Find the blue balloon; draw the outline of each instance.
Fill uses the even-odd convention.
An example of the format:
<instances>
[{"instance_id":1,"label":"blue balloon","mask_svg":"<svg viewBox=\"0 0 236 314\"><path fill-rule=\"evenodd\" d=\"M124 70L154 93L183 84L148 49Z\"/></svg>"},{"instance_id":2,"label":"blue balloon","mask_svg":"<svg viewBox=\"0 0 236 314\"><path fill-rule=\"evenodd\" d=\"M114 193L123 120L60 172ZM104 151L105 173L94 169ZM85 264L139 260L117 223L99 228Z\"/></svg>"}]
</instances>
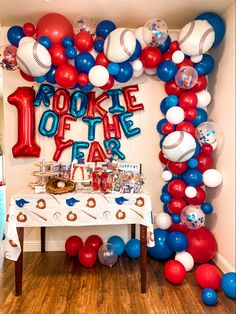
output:
<instances>
[{"instance_id":1,"label":"blue balloon","mask_svg":"<svg viewBox=\"0 0 236 314\"><path fill-rule=\"evenodd\" d=\"M203 289L203 290L201 294L202 301L207 305L214 305L216 304L218 300L216 292L212 289L208 288L207 288Z\"/></svg>"},{"instance_id":2,"label":"blue balloon","mask_svg":"<svg viewBox=\"0 0 236 314\"><path fill-rule=\"evenodd\" d=\"M195 187L200 185L203 179L203 175L202 174L199 170L189 168L191 169L186 170L182 176L182 178L185 182L186 184L190 186L194 186Z\"/></svg>"},{"instance_id":3,"label":"blue balloon","mask_svg":"<svg viewBox=\"0 0 236 314\"><path fill-rule=\"evenodd\" d=\"M166 97L161 101L160 108L161 112L164 114L166 114L169 108L174 107L174 106L178 105L178 97L175 95L170 95Z\"/></svg>"},{"instance_id":4,"label":"blue balloon","mask_svg":"<svg viewBox=\"0 0 236 314\"><path fill-rule=\"evenodd\" d=\"M79 90L86 93L93 90L94 89L94 85L93 85L90 83L89 83L85 86L83 86L79 84L77 84L77 88L81 89Z\"/></svg>"},{"instance_id":5,"label":"blue balloon","mask_svg":"<svg viewBox=\"0 0 236 314\"><path fill-rule=\"evenodd\" d=\"M116 156L118 156L119 159L124 160L125 158L125 156L120 150L121 145L119 140L115 138L111 138L110 140L104 140L103 142L106 149L106 151L111 151L113 157Z\"/></svg>"},{"instance_id":6,"label":"blue balloon","mask_svg":"<svg viewBox=\"0 0 236 314\"><path fill-rule=\"evenodd\" d=\"M140 240L136 239L130 239L127 243L125 247L125 250L128 256L134 259L138 258L140 255Z\"/></svg>"},{"instance_id":7,"label":"blue balloon","mask_svg":"<svg viewBox=\"0 0 236 314\"><path fill-rule=\"evenodd\" d=\"M51 47L51 43L50 39L46 36L41 36L40 38L39 36L38 42L42 45L47 49L49 49Z\"/></svg>"},{"instance_id":8,"label":"blue balloon","mask_svg":"<svg viewBox=\"0 0 236 314\"><path fill-rule=\"evenodd\" d=\"M90 141L94 141L95 137L95 133L96 125L97 123L101 123L102 122L102 118L98 117L90 118L83 117L82 120L84 122L88 124L88 140Z\"/></svg>"},{"instance_id":9,"label":"blue balloon","mask_svg":"<svg viewBox=\"0 0 236 314\"><path fill-rule=\"evenodd\" d=\"M192 157L193 158L190 158L187 162L188 167L191 168L196 168L198 164L198 160L197 159Z\"/></svg>"},{"instance_id":10,"label":"blue balloon","mask_svg":"<svg viewBox=\"0 0 236 314\"><path fill-rule=\"evenodd\" d=\"M130 80L133 74L133 69L131 64L127 61L119 64L120 68L119 72L114 77L116 80L117 81L121 83L124 83Z\"/></svg>"},{"instance_id":11,"label":"blue balloon","mask_svg":"<svg viewBox=\"0 0 236 314\"><path fill-rule=\"evenodd\" d=\"M159 79L165 82L169 82L170 81L174 78L177 72L177 65L173 62L168 60L166 61L161 62L157 68L157 72L156 73Z\"/></svg>"},{"instance_id":12,"label":"blue balloon","mask_svg":"<svg viewBox=\"0 0 236 314\"><path fill-rule=\"evenodd\" d=\"M98 24L96 28L96 35L99 37L103 37L105 39L112 31L116 29L116 26L112 21L108 20L104 20L99 23Z\"/></svg>"},{"instance_id":13,"label":"blue balloon","mask_svg":"<svg viewBox=\"0 0 236 314\"><path fill-rule=\"evenodd\" d=\"M203 54L203 57L201 61L195 64L194 65L195 70L197 71L199 76L203 75L207 75L213 70L215 65L215 61L214 61L213 57L207 54Z\"/></svg>"},{"instance_id":14,"label":"blue balloon","mask_svg":"<svg viewBox=\"0 0 236 314\"><path fill-rule=\"evenodd\" d=\"M55 76L55 72L57 68L56 66L52 65L51 66L51 67L49 71L47 72L46 77L47 82L51 84L55 84L56 83Z\"/></svg>"},{"instance_id":15,"label":"blue balloon","mask_svg":"<svg viewBox=\"0 0 236 314\"><path fill-rule=\"evenodd\" d=\"M222 289L224 292L229 298L236 299L236 272L230 272L225 274L224 274L222 278L221 285Z\"/></svg>"},{"instance_id":16,"label":"blue balloon","mask_svg":"<svg viewBox=\"0 0 236 314\"><path fill-rule=\"evenodd\" d=\"M171 41L169 34L168 36L164 43L158 46L158 47L162 53L166 52L169 48Z\"/></svg>"},{"instance_id":17,"label":"blue balloon","mask_svg":"<svg viewBox=\"0 0 236 314\"><path fill-rule=\"evenodd\" d=\"M44 136L51 137L55 135L57 131L59 122L59 116L52 110L48 110L46 111L45 111L41 117L41 119L38 128L40 134ZM50 129L47 129L47 125L48 119L52 119L52 123L51 124Z\"/></svg>"},{"instance_id":18,"label":"blue balloon","mask_svg":"<svg viewBox=\"0 0 236 314\"><path fill-rule=\"evenodd\" d=\"M129 59L127 60L130 62L134 61L139 58L140 55L142 50L142 47L139 41L136 39L136 44L135 49L133 53Z\"/></svg>"},{"instance_id":19,"label":"blue balloon","mask_svg":"<svg viewBox=\"0 0 236 314\"><path fill-rule=\"evenodd\" d=\"M162 188L162 193L164 193L168 192L168 185L170 184L166 183Z\"/></svg>"},{"instance_id":20,"label":"blue balloon","mask_svg":"<svg viewBox=\"0 0 236 314\"><path fill-rule=\"evenodd\" d=\"M47 107L51 106L50 105L50 98L53 96L55 89L52 85L46 84L41 84L38 90L35 101L34 102L34 106L40 106L41 102L43 102L43 105Z\"/></svg>"},{"instance_id":21,"label":"blue balloon","mask_svg":"<svg viewBox=\"0 0 236 314\"><path fill-rule=\"evenodd\" d=\"M160 148L161 150L162 148L162 146L164 141L166 137L166 135L164 135L161 139L159 144Z\"/></svg>"},{"instance_id":22,"label":"blue balloon","mask_svg":"<svg viewBox=\"0 0 236 314\"><path fill-rule=\"evenodd\" d=\"M210 203L206 202L201 204L201 208L204 214L211 214L213 211L213 207Z\"/></svg>"},{"instance_id":23,"label":"blue balloon","mask_svg":"<svg viewBox=\"0 0 236 314\"><path fill-rule=\"evenodd\" d=\"M173 214L171 217L173 223L176 224L180 223L181 222L181 218L179 214Z\"/></svg>"},{"instance_id":24,"label":"blue balloon","mask_svg":"<svg viewBox=\"0 0 236 314\"><path fill-rule=\"evenodd\" d=\"M165 123L168 123L168 120L165 118L164 118L160 120L157 124L156 128L159 134L163 135L165 133L162 132L162 128Z\"/></svg>"},{"instance_id":25,"label":"blue balloon","mask_svg":"<svg viewBox=\"0 0 236 314\"><path fill-rule=\"evenodd\" d=\"M171 232L167 238L167 242L170 248L175 252L181 252L185 250L188 245L188 241L186 237L183 233L178 231L173 231L175 232Z\"/></svg>"},{"instance_id":26,"label":"blue balloon","mask_svg":"<svg viewBox=\"0 0 236 314\"><path fill-rule=\"evenodd\" d=\"M218 45L222 40L225 34L225 30L226 28L225 23L221 16L213 12L205 12L196 17L196 20L207 20L209 24L213 27L215 33L215 37L214 42L212 47L214 47Z\"/></svg>"},{"instance_id":27,"label":"blue balloon","mask_svg":"<svg viewBox=\"0 0 236 314\"><path fill-rule=\"evenodd\" d=\"M129 138L137 135L141 133L141 129L137 127L136 128L132 128L133 124L133 121L129 120L127 120L133 116L133 112L125 112L120 114L119 115L119 121L121 125L126 137Z\"/></svg>"},{"instance_id":28,"label":"blue balloon","mask_svg":"<svg viewBox=\"0 0 236 314\"><path fill-rule=\"evenodd\" d=\"M90 53L86 52L82 52L78 54L75 59L75 65L78 71L88 74L89 70L95 65L95 61L93 56Z\"/></svg>"},{"instance_id":29,"label":"blue balloon","mask_svg":"<svg viewBox=\"0 0 236 314\"><path fill-rule=\"evenodd\" d=\"M95 39L94 44L94 49L98 52L103 52L104 43L104 39Z\"/></svg>"},{"instance_id":30,"label":"blue balloon","mask_svg":"<svg viewBox=\"0 0 236 314\"><path fill-rule=\"evenodd\" d=\"M86 111L87 111L88 101L87 95L83 92L77 90L71 94L70 107L70 113L73 117L78 118L79 118L85 115ZM79 106L79 110L78 107L78 101L80 105Z\"/></svg>"},{"instance_id":31,"label":"blue balloon","mask_svg":"<svg viewBox=\"0 0 236 314\"><path fill-rule=\"evenodd\" d=\"M74 41L72 37L66 36L68 37L64 37L62 43L65 48L69 47L73 47L74 45Z\"/></svg>"},{"instance_id":32,"label":"blue balloon","mask_svg":"<svg viewBox=\"0 0 236 314\"><path fill-rule=\"evenodd\" d=\"M80 141L75 141L73 142L72 151L72 156L71 160L74 161L72 160L78 159L76 160L83 159L84 157L84 153L79 150L82 149L87 149L89 147L89 143L82 141L78 142Z\"/></svg>"},{"instance_id":33,"label":"blue balloon","mask_svg":"<svg viewBox=\"0 0 236 314\"><path fill-rule=\"evenodd\" d=\"M113 75L117 75L119 73L120 69L120 68L119 64L115 63L109 63L108 68L107 67L109 74Z\"/></svg>"},{"instance_id":34,"label":"blue balloon","mask_svg":"<svg viewBox=\"0 0 236 314\"><path fill-rule=\"evenodd\" d=\"M200 124L207 121L208 119L208 115L206 111L204 109L200 108L196 108L197 112L197 116L194 120L188 121L190 122L196 127Z\"/></svg>"},{"instance_id":35,"label":"blue balloon","mask_svg":"<svg viewBox=\"0 0 236 314\"><path fill-rule=\"evenodd\" d=\"M112 105L113 106L109 107L109 112L113 114L116 113L121 113L125 111L125 107L121 106L120 101L120 95L122 95L122 90L120 89L115 89L111 90L108 90L106 93L111 97L112 101Z\"/></svg>"},{"instance_id":36,"label":"blue balloon","mask_svg":"<svg viewBox=\"0 0 236 314\"><path fill-rule=\"evenodd\" d=\"M148 247L148 252L152 257L157 259L162 260L169 258L175 252L168 246L167 241L167 239L169 235L169 233L168 231L157 228L154 231L155 246L153 247Z\"/></svg>"},{"instance_id":37,"label":"blue balloon","mask_svg":"<svg viewBox=\"0 0 236 314\"><path fill-rule=\"evenodd\" d=\"M77 55L77 50L73 47L66 47L65 49L65 53L68 59L75 59Z\"/></svg>"},{"instance_id":38,"label":"blue balloon","mask_svg":"<svg viewBox=\"0 0 236 314\"><path fill-rule=\"evenodd\" d=\"M166 192L165 192L161 194L160 198L163 203L166 204L170 202L172 198L170 194Z\"/></svg>"},{"instance_id":39,"label":"blue balloon","mask_svg":"<svg viewBox=\"0 0 236 314\"><path fill-rule=\"evenodd\" d=\"M18 46L20 40L24 37L25 37L25 35L23 31L23 28L20 26L14 25L16 26L13 26L8 29L7 36L9 42L13 45Z\"/></svg>"},{"instance_id":40,"label":"blue balloon","mask_svg":"<svg viewBox=\"0 0 236 314\"><path fill-rule=\"evenodd\" d=\"M108 243L112 244L115 248L114 252L116 256L121 256L125 249L125 244L122 238L118 236L113 236L108 239Z\"/></svg>"},{"instance_id":41,"label":"blue balloon","mask_svg":"<svg viewBox=\"0 0 236 314\"><path fill-rule=\"evenodd\" d=\"M46 76L40 76L38 77L34 77L34 80L39 83L43 83L46 79Z\"/></svg>"},{"instance_id":42,"label":"blue balloon","mask_svg":"<svg viewBox=\"0 0 236 314\"><path fill-rule=\"evenodd\" d=\"M172 216L173 214L173 213L169 211L168 206L168 204L164 204L163 207L163 212L169 214L167 215Z\"/></svg>"},{"instance_id":43,"label":"blue balloon","mask_svg":"<svg viewBox=\"0 0 236 314\"><path fill-rule=\"evenodd\" d=\"M193 157L197 157L201 150L201 146L199 142L196 142L196 149L194 154Z\"/></svg>"}]
</instances>

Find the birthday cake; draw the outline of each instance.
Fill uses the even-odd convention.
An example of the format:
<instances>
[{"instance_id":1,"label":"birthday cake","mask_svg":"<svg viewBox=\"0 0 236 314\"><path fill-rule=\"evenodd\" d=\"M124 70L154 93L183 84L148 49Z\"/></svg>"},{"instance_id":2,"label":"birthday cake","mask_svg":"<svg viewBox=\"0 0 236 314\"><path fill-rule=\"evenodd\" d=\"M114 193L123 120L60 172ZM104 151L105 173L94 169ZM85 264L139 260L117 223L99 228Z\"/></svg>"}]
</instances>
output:
<instances>
[{"instance_id":1,"label":"birthday cake","mask_svg":"<svg viewBox=\"0 0 236 314\"><path fill-rule=\"evenodd\" d=\"M84 165L74 164L71 173L71 180L75 181L73 182L78 182L90 180L91 176L91 172L90 172L88 167Z\"/></svg>"}]
</instances>

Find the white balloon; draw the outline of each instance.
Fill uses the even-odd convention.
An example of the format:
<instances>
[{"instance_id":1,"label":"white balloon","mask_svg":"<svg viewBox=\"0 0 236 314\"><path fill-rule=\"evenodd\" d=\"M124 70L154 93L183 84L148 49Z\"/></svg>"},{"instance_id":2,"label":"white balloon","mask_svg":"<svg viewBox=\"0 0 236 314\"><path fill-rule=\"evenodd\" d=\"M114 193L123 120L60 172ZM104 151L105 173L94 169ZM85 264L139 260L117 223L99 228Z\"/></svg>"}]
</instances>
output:
<instances>
[{"instance_id":1,"label":"white balloon","mask_svg":"<svg viewBox=\"0 0 236 314\"><path fill-rule=\"evenodd\" d=\"M170 215L166 214L168 213L161 213L163 212L156 214L154 218L154 222L157 226L159 228L163 230L165 230L169 228L171 226L172 222Z\"/></svg>"},{"instance_id":2,"label":"white balloon","mask_svg":"<svg viewBox=\"0 0 236 314\"><path fill-rule=\"evenodd\" d=\"M139 77L143 74L144 70L144 69L139 70L141 71L134 71L133 74L134 79L135 78Z\"/></svg>"},{"instance_id":3,"label":"white balloon","mask_svg":"<svg viewBox=\"0 0 236 314\"><path fill-rule=\"evenodd\" d=\"M193 136L190 134L186 132L182 131L175 131L167 135L163 142L162 149L162 151L166 158L172 161L177 162L181 162L186 161L191 158L194 154L196 149L196 142Z\"/></svg>"},{"instance_id":4,"label":"white balloon","mask_svg":"<svg viewBox=\"0 0 236 314\"><path fill-rule=\"evenodd\" d=\"M107 69L103 66L99 65L95 65L97 66L92 67L88 75L90 83L95 86L98 87L104 86L108 81L109 79L109 73Z\"/></svg>"},{"instance_id":5,"label":"white balloon","mask_svg":"<svg viewBox=\"0 0 236 314\"><path fill-rule=\"evenodd\" d=\"M144 31L144 27L138 27L140 28L136 29L135 34L136 39L139 41L142 47L143 48L147 46L149 45L147 44L151 41L152 37L152 33L148 30L147 26ZM144 39L144 35L145 33L145 37Z\"/></svg>"},{"instance_id":6,"label":"white balloon","mask_svg":"<svg viewBox=\"0 0 236 314\"><path fill-rule=\"evenodd\" d=\"M143 65L141 61L139 60L135 60L132 64L133 70L137 72L137 71L141 71L143 69Z\"/></svg>"},{"instance_id":7,"label":"white balloon","mask_svg":"<svg viewBox=\"0 0 236 314\"><path fill-rule=\"evenodd\" d=\"M119 63L119 62L123 62L127 60L131 57L135 50L136 44L136 39L134 34L129 30L125 28L117 28L111 32L106 38L104 44L104 53L107 58L112 62Z\"/></svg>"},{"instance_id":8,"label":"white balloon","mask_svg":"<svg viewBox=\"0 0 236 314\"><path fill-rule=\"evenodd\" d=\"M26 36L22 38L19 42L18 46L22 46L21 45L29 42L33 42L37 41L33 38L28 36Z\"/></svg>"},{"instance_id":9,"label":"white balloon","mask_svg":"<svg viewBox=\"0 0 236 314\"><path fill-rule=\"evenodd\" d=\"M184 267L185 267L186 271L190 271L193 268L194 264L194 260L191 254L187 252L183 251L184 252L180 252L176 253L175 258L175 260L179 261Z\"/></svg>"},{"instance_id":10,"label":"white balloon","mask_svg":"<svg viewBox=\"0 0 236 314\"><path fill-rule=\"evenodd\" d=\"M170 171L166 170L162 172L161 176L163 180L168 181L172 179L172 173Z\"/></svg>"},{"instance_id":11,"label":"white balloon","mask_svg":"<svg viewBox=\"0 0 236 314\"><path fill-rule=\"evenodd\" d=\"M214 169L207 169L203 174L203 183L208 187L215 187L219 186L222 182L223 179L221 174L218 170Z\"/></svg>"},{"instance_id":12,"label":"white balloon","mask_svg":"<svg viewBox=\"0 0 236 314\"><path fill-rule=\"evenodd\" d=\"M166 113L166 118L170 124L176 124L174 125L181 123L184 119L185 118L184 116L185 112L184 111L181 107L177 106L172 106Z\"/></svg>"},{"instance_id":13,"label":"white balloon","mask_svg":"<svg viewBox=\"0 0 236 314\"><path fill-rule=\"evenodd\" d=\"M206 90L202 90L202 91L196 93L198 100L197 107L199 108L203 108L203 109L208 106L211 101L211 97L210 93Z\"/></svg>"},{"instance_id":14,"label":"white balloon","mask_svg":"<svg viewBox=\"0 0 236 314\"><path fill-rule=\"evenodd\" d=\"M177 64L181 63L181 61L182 63L185 57L184 53L180 50L175 51L172 55L172 61Z\"/></svg>"},{"instance_id":15,"label":"white balloon","mask_svg":"<svg viewBox=\"0 0 236 314\"><path fill-rule=\"evenodd\" d=\"M193 63L197 63L201 61L203 57L203 55L199 55L197 56L191 56L191 58L190 58Z\"/></svg>"},{"instance_id":16,"label":"white balloon","mask_svg":"<svg viewBox=\"0 0 236 314\"><path fill-rule=\"evenodd\" d=\"M50 70L51 64L51 57L47 49L42 45L36 41L25 41L27 42L23 43L18 47L16 57L17 62L21 70L25 73L31 76L35 77L39 77L44 75Z\"/></svg>"},{"instance_id":17,"label":"white balloon","mask_svg":"<svg viewBox=\"0 0 236 314\"><path fill-rule=\"evenodd\" d=\"M144 70L146 74L151 76L156 75L156 72L157 68L144 68Z\"/></svg>"},{"instance_id":18,"label":"white balloon","mask_svg":"<svg viewBox=\"0 0 236 314\"><path fill-rule=\"evenodd\" d=\"M185 189L185 195L190 198L194 198L197 194L197 191L195 187L189 186Z\"/></svg>"}]
</instances>

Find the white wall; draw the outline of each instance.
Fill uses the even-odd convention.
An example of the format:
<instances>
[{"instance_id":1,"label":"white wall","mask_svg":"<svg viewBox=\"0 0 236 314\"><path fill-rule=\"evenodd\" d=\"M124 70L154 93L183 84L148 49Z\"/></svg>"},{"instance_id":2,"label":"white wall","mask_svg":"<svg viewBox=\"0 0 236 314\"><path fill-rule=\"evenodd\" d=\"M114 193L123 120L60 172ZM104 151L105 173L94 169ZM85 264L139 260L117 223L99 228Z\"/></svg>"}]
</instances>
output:
<instances>
[{"instance_id":1,"label":"white wall","mask_svg":"<svg viewBox=\"0 0 236 314\"><path fill-rule=\"evenodd\" d=\"M218 189L208 190L208 197L214 207L214 215L209 216L208 222L208 226L213 232L218 243L218 255L216 261L224 270L231 270L235 269L235 218L235 4L228 9L224 16L226 24L226 34L222 43L214 50L213 55L218 65L213 74L209 77L210 91L212 91L213 100L209 108L209 118L220 126L224 134L225 139L224 148L221 154L216 157L216 167L223 175L223 184Z\"/></svg>"}]
</instances>

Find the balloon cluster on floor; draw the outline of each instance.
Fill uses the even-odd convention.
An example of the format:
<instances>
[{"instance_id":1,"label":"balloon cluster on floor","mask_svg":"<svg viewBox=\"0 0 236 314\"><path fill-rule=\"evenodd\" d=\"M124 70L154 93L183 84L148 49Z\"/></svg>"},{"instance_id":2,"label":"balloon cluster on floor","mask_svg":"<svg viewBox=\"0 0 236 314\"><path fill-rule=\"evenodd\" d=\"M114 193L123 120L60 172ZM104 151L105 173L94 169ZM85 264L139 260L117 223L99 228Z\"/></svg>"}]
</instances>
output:
<instances>
[{"instance_id":1,"label":"balloon cluster on floor","mask_svg":"<svg viewBox=\"0 0 236 314\"><path fill-rule=\"evenodd\" d=\"M116 263L118 256L120 256L125 252L130 258L135 259L140 256L140 241L137 239L131 239L125 244L122 238L118 236L111 236L105 244L103 241L98 235L92 235L87 238L84 245L82 239L78 236L73 235L68 238L65 243L65 249L66 253L70 256L78 256L79 261L82 266L90 268L94 266L98 258L100 263L106 266L111 267Z\"/></svg>"}]
</instances>

